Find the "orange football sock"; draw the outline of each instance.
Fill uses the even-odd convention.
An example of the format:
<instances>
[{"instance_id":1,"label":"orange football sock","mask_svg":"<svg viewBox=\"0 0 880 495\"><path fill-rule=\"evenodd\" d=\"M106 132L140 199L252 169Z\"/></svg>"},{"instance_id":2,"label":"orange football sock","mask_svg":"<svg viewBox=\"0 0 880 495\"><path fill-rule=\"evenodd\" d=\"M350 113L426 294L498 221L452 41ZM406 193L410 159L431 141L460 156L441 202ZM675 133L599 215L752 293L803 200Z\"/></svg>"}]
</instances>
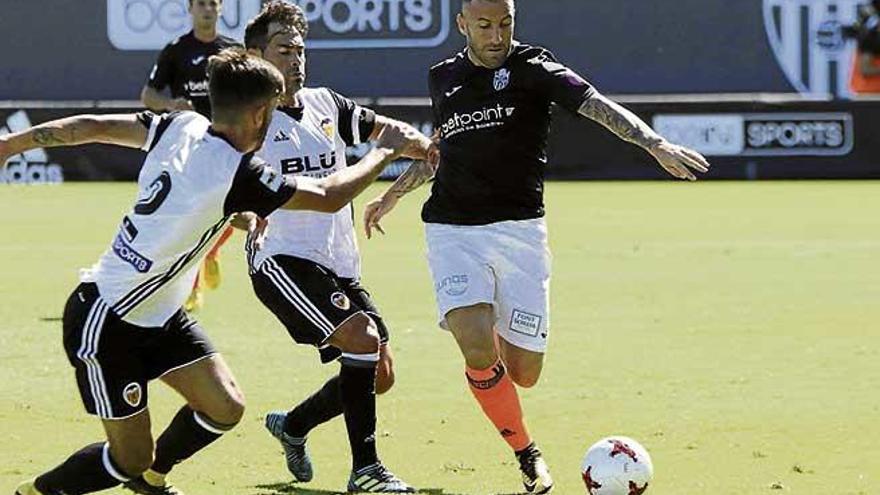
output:
<instances>
[{"instance_id":1,"label":"orange football sock","mask_svg":"<svg viewBox=\"0 0 880 495\"><path fill-rule=\"evenodd\" d=\"M521 451L530 445L532 441L525 425L521 406L516 388L507 373L503 363L499 360L489 369L477 370L466 367L466 375L470 389L487 417L492 421L501 435L514 451Z\"/></svg>"},{"instance_id":2,"label":"orange football sock","mask_svg":"<svg viewBox=\"0 0 880 495\"><path fill-rule=\"evenodd\" d=\"M221 247L225 244L234 232L234 227L228 226L221 235L207 255L208 258L215 258L219 255L219 251Z\"/></svg>"}]
</instances>

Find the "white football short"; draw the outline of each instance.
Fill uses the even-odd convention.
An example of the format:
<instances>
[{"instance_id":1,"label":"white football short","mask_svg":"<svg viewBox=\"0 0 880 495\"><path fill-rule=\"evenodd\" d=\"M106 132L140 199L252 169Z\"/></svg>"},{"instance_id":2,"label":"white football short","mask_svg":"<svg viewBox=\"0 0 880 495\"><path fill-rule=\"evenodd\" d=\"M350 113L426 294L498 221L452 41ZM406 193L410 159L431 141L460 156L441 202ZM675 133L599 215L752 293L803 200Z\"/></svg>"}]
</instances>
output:
<instances>
[{"instance_id":1,"label":"white football short","mask_svg":"<svg viewBox=\"0 0 880 495\"><path fill-rule=\"evenodd\" d=\"M494 306L496 331L504 340L522 349L542 353L546 352L549 330L549 294L551 257L548 245L546 224L543 218L518 221L504 221L486 225L472 226L441 224L426 224L426 235L428 259L433 278L440 326L446 329L445 317L452 310L484 303Z\"/></svg>"}]
</instances>

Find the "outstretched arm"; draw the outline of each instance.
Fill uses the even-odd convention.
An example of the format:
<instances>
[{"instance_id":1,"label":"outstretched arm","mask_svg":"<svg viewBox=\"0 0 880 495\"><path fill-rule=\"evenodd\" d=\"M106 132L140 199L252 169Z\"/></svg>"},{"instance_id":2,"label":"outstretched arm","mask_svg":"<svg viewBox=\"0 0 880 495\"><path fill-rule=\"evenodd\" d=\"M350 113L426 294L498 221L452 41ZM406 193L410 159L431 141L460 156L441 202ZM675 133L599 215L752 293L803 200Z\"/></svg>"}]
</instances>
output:
<instances>
[{"instance_id":1,"label":"outstretched arm","mask_svg":"<svg viewBox=\"0 0 880 495\"><path fill-rule=\"evenodd\" d=\"M601 124L622 139L641 147L651 154L666 171L678 179L697 180L690 168L701 172L708 172L709 164L704 157L697 152L668 142L637 116L630 111L595 91L582 104L577 113Z\"/></svg>"},{"instance_id":2,"label":"outstretched arm","mask_svg":"<svg viewBox=\"0 0 880 495\"><path fill-rule=\"evenodd\" d=\"M51 121L21 132L0 136L0 165L4 164L8 158L34 148L42 147L47 148L63 146L72 146L91 143L103 143L135 148L141 148L146 141L148 130L135 114L116 114L112 115L80 115Z\"/></svg>"},{"instance_id":3,"label":"outstretched arm","mask_svg":"<svg viewBox=\"0 0 880 495\"><path fill-rule=\"evenodd\" d=\"M145 85L142 90L141 95L141 101L147 109L158 112L192 110L194 109L190 101L184 98L170 98L149 85Z\"/></svg>"},{"instance_id":4,"label":"outstretched arm","mask_svg":"<svg viewBox=\"0 0 880 495\"><path fill-rule=\"evenodd\" d=\"M372 200L365 206L364 219L364 227L367 238L371 239L373 227L384 235L384 231L378 222L395 207L400 198L433 179L440 161L440 154L437 144L439 137L436 132L430 139L425 137L429 141L426 153L410 157L416 159L381 196Z\"/></svg>"},{"instance_id":5,"label":"outstretched arm","mask_svg":"<svg viewBox=\"0 0 880 495\"><path fill-rule=\"evenodd\" d=\"M369 138L372 142L376 140L387 125L393 125L397 127L406 127L412 129L414 142L409 151L402 156L418 160L427 160L433 163L437 161L439 153L431 139L420 132L409 124L386 116L377 114L373 131Z\"/></svg>"},{"instance_id":6,"label":"outstretched arm","mask_svg":"<svg viewBox=\"0 0 880 495\"><path fill-rule=\"evenodd\" d=\"M411 154L416 146L415 131L412 127L389 124L384 127L375 147L355 165L348 167L320 180L301 178L297 178L297 191L288 203L282 207L286 209L309 210L324 212L335 212L349 203L377 178L389 163L403 154Z\"/></svg>"}]
</instances>

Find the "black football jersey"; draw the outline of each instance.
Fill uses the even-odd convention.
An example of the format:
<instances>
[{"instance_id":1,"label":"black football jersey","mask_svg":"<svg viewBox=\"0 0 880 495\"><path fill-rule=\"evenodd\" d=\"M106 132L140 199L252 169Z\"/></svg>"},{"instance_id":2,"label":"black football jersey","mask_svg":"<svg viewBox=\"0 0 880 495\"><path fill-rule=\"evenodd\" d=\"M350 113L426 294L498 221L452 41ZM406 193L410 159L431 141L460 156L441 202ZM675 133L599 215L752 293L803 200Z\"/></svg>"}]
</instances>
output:
<instances>
[{"instance_id":1,"label":"black football jersey","mask_svg":"<svg viewBox=\"0 0 880 495\"><path fill-rule=\"evenodd\" d=\"M435 128L440 134L441 164L437 172L430 197L423 208L422 217L425 222L470 225L480 225L501 221L537 218L544 216L543 185L547 160L546 150L553 102L575 113L594 91L593 87L579 75L557 62L550 50L515 42L511 55L502 67L491 69L475 66L464 51L430 69L429 82Z\"/></svg>"},{"instance_id":2,"label":"black football jersey","mask_svg":"<svg viewBox=\"0 0 880 495\"><path fill-rule=\"evenodd\" d=\"M160 54L157 62L151 72L148 82L149 86L159 91L169 86L172 97L177 98L182 97L190 100L196 112L210 118L210 103L208 95L207 62L209 57L218 53L223 49L240 45L234 39L220 35L212 42L206 43L199 41L192 31L167 45Z\"/></svg>"}]
</instances>

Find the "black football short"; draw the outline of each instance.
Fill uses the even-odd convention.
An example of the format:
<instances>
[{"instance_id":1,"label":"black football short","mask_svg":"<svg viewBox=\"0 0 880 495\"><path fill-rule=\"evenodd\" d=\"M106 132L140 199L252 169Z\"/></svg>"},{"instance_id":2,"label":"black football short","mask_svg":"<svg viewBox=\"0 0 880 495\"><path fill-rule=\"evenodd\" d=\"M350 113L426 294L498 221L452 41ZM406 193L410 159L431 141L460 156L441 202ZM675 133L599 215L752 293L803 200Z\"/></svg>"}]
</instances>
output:
<instances>
[{"instance_id":1,"label":"black football short","mask_svg":"<svg viewBox=\"0 0 880 495\"><path fill-rule=\"evenodd\" d=\"M148 328L136 326L122 320L110 309L110 305L102 299L95 284L85 283L79 286L68 299L63 316L64 347L69 361L75 370L81 397L87 412L105 419L121 419L135 415L147 407L147 382L176 369L184 367L216 353L215 349L197 322L193 320L181 309L161 328Z\"/></svg>"},{"instance_id":2,"label":"black football short","mask_svg":"<svg viewBox=\"0 0 880 495\"><path fill-rule=\"evenodd\" d=\"M276 255L266 259L251 277L256 295L286 328L291 337L298 343L312 345L320 348L322 361L327 362L338 357L339 351L327 345L328 339L337 328L356 314L363 312L370 316L376 324L382 343L388 342L388 331L370 295L357 280L339 277L328 269L310 260L284 255Z\"/></svg>"}]
</instances>

